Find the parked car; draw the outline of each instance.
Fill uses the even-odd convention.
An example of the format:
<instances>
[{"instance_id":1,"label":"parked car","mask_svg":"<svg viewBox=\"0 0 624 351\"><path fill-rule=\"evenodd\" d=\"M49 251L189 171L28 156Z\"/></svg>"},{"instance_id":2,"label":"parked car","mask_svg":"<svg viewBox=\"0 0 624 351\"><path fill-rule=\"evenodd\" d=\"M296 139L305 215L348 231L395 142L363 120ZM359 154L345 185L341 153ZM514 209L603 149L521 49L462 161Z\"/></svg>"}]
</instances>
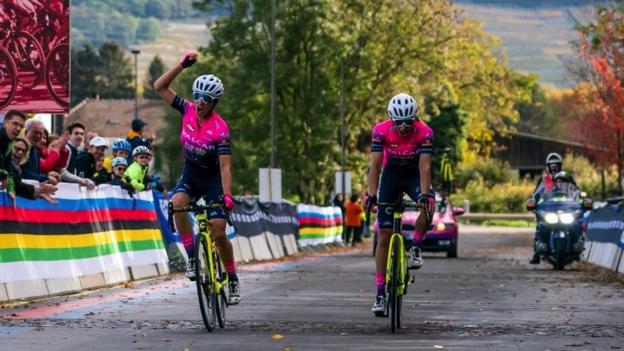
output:
<instances>
[{"instance_id":1,"label":"parked car","mask_svg":"<svg viewBox=\"0 0 624 351\"><path fill-rule=\"evenodd\" d=\"M448 258L456 258L458 254L458 217L464 213L463 207L453 207L448 197L440 194L436 193L436 210L433 217L432 224L432 229L428 231L425 238L419 247L424 251L435 252L446 252ZM413 232L415 228L415 223L420 211L407 210L402 215L402 229L404 236L413 237ZM376 240L379 230L377 220L374 224L374 234Z\"/></svg>"}]
</instances>

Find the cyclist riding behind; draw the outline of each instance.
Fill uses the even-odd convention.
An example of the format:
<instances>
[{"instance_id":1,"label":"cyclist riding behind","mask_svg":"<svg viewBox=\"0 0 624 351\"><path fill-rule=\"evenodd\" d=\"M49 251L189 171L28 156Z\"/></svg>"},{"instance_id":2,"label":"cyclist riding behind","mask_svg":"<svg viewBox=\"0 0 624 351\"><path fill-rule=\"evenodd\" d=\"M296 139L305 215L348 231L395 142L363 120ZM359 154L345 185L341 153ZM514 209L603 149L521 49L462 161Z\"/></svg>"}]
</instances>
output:
<instances>
[{"instance_id":1,"label":"cyclist riding behind","mask_svg":"<svg viewBox=\"0 0 624 351\"><path fill-rule=\"evenodd\" d=\"M367 206L375 205L378 194L380 203L397 203L404 192L417 202L421 208L429 210L429 216L420 215L417 220L413 241L406 240L406 247L409 251L409 266L413 269L421 268L423 262L418 244L423 240L433 215L435 201L435 197L431 184L431 175L430 171L434 136L431 128L417 118L418 107L414 98L402 92L390 100L387 111L390 118L373 126L368 192L369 196ZM385 308L385 271L390 239L393 227L393 209L387 206L378 206L379 240L376 251L376 281L377 293L372 312L383 312Z\"/></svg>"},{"instance_id":2,"label":"cyclist riding behind","mask_svg":"<svg viewBox=\"0 0 624 351\"><path fill-rule=\"evenodd\" d=\"M170 84L182 71L195 63L198 57L197 52L187 51L182 56L179 63L162 75L154 84L154 88L165 101L182 114L182 129L180 137L184 155L184 166L182 174L173 192L172 201L174 208L182 208L203 197L207 202L223 200L226 209L233 209L234 203L231 194L232 181L229 127L223 118L214 110L224 90L221 80L212 74L201 75L195 79L192 87L193 101L186 100L170 88ZM226 235L226 216L222 210L213 210L208 213L210 231L229 278L229 304L238 304L240 300L239 284L232 246ZM189 257L186 275L191 280L195 279L193 247L193 230L186 213L178 213L173 217L176 227Z\"/></svg>"}]
</instances>

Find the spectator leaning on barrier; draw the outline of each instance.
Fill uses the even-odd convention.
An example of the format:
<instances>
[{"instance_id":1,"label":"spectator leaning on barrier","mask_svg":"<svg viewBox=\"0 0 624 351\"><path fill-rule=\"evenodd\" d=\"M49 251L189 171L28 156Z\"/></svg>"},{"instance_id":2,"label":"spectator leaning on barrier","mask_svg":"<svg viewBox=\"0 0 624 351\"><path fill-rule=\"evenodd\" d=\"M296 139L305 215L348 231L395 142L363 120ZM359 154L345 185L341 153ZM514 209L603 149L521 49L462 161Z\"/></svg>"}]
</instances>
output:
<instances>
[{"instance_id":1,"label":"spectator leaning on barrier","mask_svg":"<svg viewBox=\"0 0 624 351\"><path fill-rule=\"evenodd\" d=\"M152 156L151 151L145 146L137 146L133 151L133 156L134 162L126 169L125 175L129 177L131 181L133 188L137 191L149 190L146 180L147 175L150 161Z\"/></svg>"},{"instance_id":2,"label":"spectator leaning on barrier","mask_svg":"<svg viewBox=\"0 0 624 351\"><path fill-rule=\"evenodd\" d=\"M37 120L28 120L25 125L25 135L31 146L27 163L22 166L22 178L34 180L41 182L49 181L51 184L56 185L60 180L60 175L56 172L52 171L48 173L41 172L40 168L41 154L39 150L39 146L45 134L45 128L42 122Z\"/></svg>"},{"instance_id":3,"label":"spectator leaning on barrier","mask_svg":"<svg viewBox=\"0 0 624 351\"><path fill-rule=\"evenodd\" d=\"M86 178L93 179L96 172L96 161L101 157L103 157L105 152L108 147L105 139L101 137L97 136L90 139L89 144L90 146L87 152L81 152L78 156L76 161L77 167L76 166L78 176Z\"/></svg>"},{"instance_id":4,"label":"spectator leaning on barrier","mask_svg":"<svg viewBox=\"0 0 624 351\"><path fill-rule=\"evenodd\" d=\"M20 177L14 175L14 171L12 163L13 141L17 138L24 126L26 120L25 115L18 111L14 110L9 110L5 116L0 132L0 190L6 189L11 194L15 194L22 197L33 199L42 195L54 194L57 189L55 186L48 183L42 183L37 187L22 182Z\"/></svg>"},{"instance_id":5,"label":"spectator leaning on barrier","mask_svg":"<svg viewBox=\"0 0 624 351\"><path fill-rule=\"evenodd\" d=\"M55 171L60 174L62 169L67 165L71 153L67 144L69 133L64 133L60 138L53 135L49 135L47 146L44 148L40 148L40 152L45 148L47 157L43 158L44 152L41 152L42 158L40 161L40 171L43 173L47 173L51 171Z\"/></svg>"},{"instance_id":6,"label":"spectator leaning on barrier","mask_svg":"<svg viewBox=\"0 0 624 351\"><path fill-rule=\"evenodd\" d=\"M130 143L132 150L133 150L139 146L144 146L151 149L154 138L153 132L149 137L145 138L143 136L145 128L148 124L141 119L137 118L131 122L131 129L128 134L126 140Z\"/></svg>"},{"instance_id":7,"label":"spectator leaning on barrier","mask_svg":"<svg viewBox=\"0 0 624 351\"><path fill-rule=\"evenodd\" d=\"M67 144L71 152L68 163L66 168L70 173L77 174L76 160L81 149L84 141L85 128L83 124L77 122L69 125L66 130L69 134L69 139Z\"/></svg>"},{"instance_id":8,"label":"spectator leaning on barrier","mask_svg":"<svg viewBox=\"0 0 624 351\"><path fill-rule=\"evenodd\" d=\"M126 158L122 157L116 157L111 161L112 172L109 184L119 186L127 191L129 195L135 194L135 190L131 183L131 179L124 174L127 168L127 162Z\"/></svg>"},{"instance_id":9,"label":"spectator leaning on barrier","mask_svg":"<svg viewBox=\"0 0 624 351\"><path fill-rule=\"evenodd\" d=\"M12 152L11 156L12 168L14 171L15 176L23 176L23 167L28 161L29 155L31 148L31 143L25 138L21 137L17 137L13 142Z\"/></svg>"},{"instance_id":10,"label":"spectator leaning on barrier","mask_svg":"<svg viewBox=\"0 0 624 351\"><path fill-rule=\"evenodd\" d=\"M108 156L104 159L104 163L103 165L107 172L112 173L112 166L111 164L113 159L117 157L124 157L127 161L132 151L132 147L130 143L123 139L119 139L112 143L112 154Z\"/></svg>"}]
</instances>

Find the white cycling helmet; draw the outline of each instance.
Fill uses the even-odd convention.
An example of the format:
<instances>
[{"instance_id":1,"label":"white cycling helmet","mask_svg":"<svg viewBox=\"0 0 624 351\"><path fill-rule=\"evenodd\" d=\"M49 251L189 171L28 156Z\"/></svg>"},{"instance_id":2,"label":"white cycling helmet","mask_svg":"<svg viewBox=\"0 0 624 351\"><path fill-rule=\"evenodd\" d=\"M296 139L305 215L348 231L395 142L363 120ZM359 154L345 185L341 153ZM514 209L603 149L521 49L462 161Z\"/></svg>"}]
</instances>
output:
<instances>
[{"instance_id":1,"label":"white cycling helmet","mask_svg":"<svg viewBox=\"0 0 624 351\"><path fill-rule=\"evenodd\" d=\"M393 121L410 120L414 120L416 115L418 111L418 107L416 102L414 98L407 94L403 93L399 93L390 99L387 110L389 115Z\"/></svg>"},{"instance_id":2,"label":"white cycling helmet","mask_svg":"<svg viewBox=\"0 0 624 351\"><path fill-rule=\"evenodd\" d=\"M112 160L112 168L114 168L121 165L123 166L127 166L127 162L126 158L122 157L117 157Z\"/></svg>"},{"instance_id":3,"label":"white cycling helmet","mask_svg":"<svg viewBox=\"0 0 624 351\"><path fill-rule=\"evenodd\" d=\"M198 76L194 81L192 89L194 94L196 92L209 95L212 99L219 99L223 95L224 89L223 85L220 79L212 74Z\"/></svg>"},{"instance_id":4,"label":"white cycling helmet","mask_svg":"<svg viewBox=\"0 0 624 351\"><path fill-rule=\"evenodd\" d=\"M562 157L557 153L551 153L547 156L546 160L546 164L549 165L553 163L557 163L562 164Z\"/></svg>"},{"instance_id":5,"label":"white cycling helmet","mask_svg":"<svg viewBox=\"0 0 624 351\"><path fill-rule=\"evenodd\" d=\"M141 145L142 146L138 146L133 150L132 155L134 157L138 156L136 155L146 154L151 156L152 154L149 148Z\"/></svg>"}]
</instances>

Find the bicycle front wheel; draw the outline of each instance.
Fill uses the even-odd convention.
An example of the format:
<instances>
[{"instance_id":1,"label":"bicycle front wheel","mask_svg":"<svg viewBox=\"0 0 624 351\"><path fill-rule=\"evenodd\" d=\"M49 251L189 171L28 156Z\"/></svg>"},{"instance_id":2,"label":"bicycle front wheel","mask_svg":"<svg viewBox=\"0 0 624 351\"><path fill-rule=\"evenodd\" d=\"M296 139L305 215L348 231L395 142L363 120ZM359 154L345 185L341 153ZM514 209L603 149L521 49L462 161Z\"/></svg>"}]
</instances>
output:
<instances>
[{"instance_id":1,"label":"bicycle front wheel","mask_svg":"<svg viewBox=\"0 0 624 351\"><path fill-rule=\"evenodd\" d=\"M400 316L402 299L399 291L401 288L399 260L400 248L398 244L393 244L391 252L392 257L391 261L392 265L391 270L391 276L389 284L389 298L391 325L391 329L392 333L396 333L396 329L400 328Z\"/></svg>"},{"instance_id":2,"label":"bicycle front wheel","mask_svg":"<svg viewBox=\"0 0 624 351\"><path fill-rule=\"evenodd\" d=\"M228 291L227 280L227 275L218 255L215 250L213 257L213 261L215 265L215 271L220 283L226 283L225 287L222 287L221 291L215 294L215 305L218 322L220 328L224 328L225 324L225 317L227 305L227 296L226 292Z\"/></svg>"},{"instance_id":3,"label":"bicycle front wheel","mask_svg":"<svg viewBox=\"0 0 624 351\"><path fill-rule=\"evenodd\" d=\"M198 297L203 320L206 327L209 332L212 332L215 328L217 317L217 297L214 280L210 273L209 261L210 249L206 240L201 234L197 238L195 246L195 272Z\"/></svg>"}]
</instances>

